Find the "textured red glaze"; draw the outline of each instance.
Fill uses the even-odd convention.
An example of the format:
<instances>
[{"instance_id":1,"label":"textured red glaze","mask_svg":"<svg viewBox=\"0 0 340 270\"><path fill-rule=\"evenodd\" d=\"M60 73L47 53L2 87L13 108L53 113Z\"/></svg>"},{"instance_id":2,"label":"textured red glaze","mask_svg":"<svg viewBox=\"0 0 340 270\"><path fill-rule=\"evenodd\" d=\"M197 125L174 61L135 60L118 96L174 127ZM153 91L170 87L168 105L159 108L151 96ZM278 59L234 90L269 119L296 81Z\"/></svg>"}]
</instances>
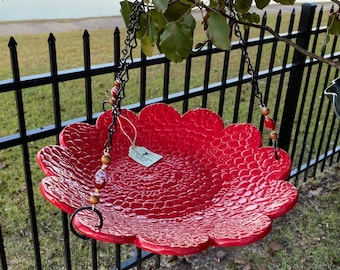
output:
<instances>
[{"instance_id":1,"label":"textured red glaze","mask_svg":"<svg viewBox=\"0 0 340 270\"><path fill-rule=\"evenodd\" d=\"M97 229L98 217L91 211L81 211L75 216L73 224L80 232L92 238L113 243L133 243L143 249L161 254L184 255L202 251L211 245L220 246L235 246L253 243L267 235L271 229L272 219L282 215L291 209L297 201L298 195L296 188L285 180L290 174L291 161L287 153L278 148L279 161L275 159L273 149L269 147L260 147L262 140L260 132L251 124L235 124L225 127L220 117L212 111L205 109L194 109L181 116L176 110L166 104L153 104L143 109L139 115L127 110L122 111L121 123L125 132L132 138L135 131L125 118L135 125L137 132L137 144L163 156L161 160L149 167L144 167L128 157L129 141L118 126L113 139L113 147L110 153L112 161L106 170L108 177L107 183L100 191L100 202L96 207L103 215L103 228ZM39 164L46 176L41 183L41 192L46 199L59 208L70 214L79 207L89 205L88 200L94 189L94 176L100 167L104 143L107 138L107 128L112 116L110 112L105 112L99 117L96 126L85 124L73 124L66 127L60 135L60 146L47 146L38 153L37 158Z\"/></svg>"}]
</instances>

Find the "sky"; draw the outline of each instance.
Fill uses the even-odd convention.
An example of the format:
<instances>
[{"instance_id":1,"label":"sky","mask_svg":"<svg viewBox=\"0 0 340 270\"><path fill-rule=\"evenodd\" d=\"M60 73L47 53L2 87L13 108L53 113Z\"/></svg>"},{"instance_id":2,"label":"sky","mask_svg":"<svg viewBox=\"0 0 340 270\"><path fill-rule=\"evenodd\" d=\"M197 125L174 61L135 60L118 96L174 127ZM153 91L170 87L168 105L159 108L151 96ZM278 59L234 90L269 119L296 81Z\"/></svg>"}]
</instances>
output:
<instances>
[{"instance_id":1,"label":"sky","mask_svg":"<svg viewBox=\"0 0 340 270\"><path fill-rule=\"evenodd\" d=\"M0 0L0 21L34 20L41 19L58 19L79 18L92 17L115 16L120 15L120 0ZM311 0L297 0L297 2L314 2ZM331 0L317 0L317 2L327 2Z\"/></svg>"},{"instance_id":2,"label":"sky","mask_svg":"<svg viewBox=\"0 0 340 270\"><path fill-rule=\"evenodd\" d=\"M41 19L58 19L73 18L96 17L120 15L120 0L0 0L0 21L28 20Z\"/></svg>"}]
</instances>

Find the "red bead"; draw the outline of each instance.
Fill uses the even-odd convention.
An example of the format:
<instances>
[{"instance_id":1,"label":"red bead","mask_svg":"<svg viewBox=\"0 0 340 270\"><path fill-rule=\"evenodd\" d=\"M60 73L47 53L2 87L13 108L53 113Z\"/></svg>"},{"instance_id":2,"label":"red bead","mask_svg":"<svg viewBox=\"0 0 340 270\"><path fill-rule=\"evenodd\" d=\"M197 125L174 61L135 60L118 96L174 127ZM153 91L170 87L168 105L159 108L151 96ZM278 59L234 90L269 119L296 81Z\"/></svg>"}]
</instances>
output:
<instances>
[{"instance_id":1,"label":"red bead","mask_svg":"<svg viewBox=\"0 0 340 270\"><path fill-rule=\"evenodd\" d=\"M115 86L111 89L111 96L115 99L116 99L119 91L119 88Z\"/></svg>"},{"instance_id":2,"label":"red bead","mask_svg":"<svg viewBox=\"0 0 340 270\"><path fill-rule=\"evenodd\" d=\"M270 118L266 117L264 121L264 125L267 129L271 130L275 130L275 127L276 125L274 120Z\"/></svg>"}]
</instances>

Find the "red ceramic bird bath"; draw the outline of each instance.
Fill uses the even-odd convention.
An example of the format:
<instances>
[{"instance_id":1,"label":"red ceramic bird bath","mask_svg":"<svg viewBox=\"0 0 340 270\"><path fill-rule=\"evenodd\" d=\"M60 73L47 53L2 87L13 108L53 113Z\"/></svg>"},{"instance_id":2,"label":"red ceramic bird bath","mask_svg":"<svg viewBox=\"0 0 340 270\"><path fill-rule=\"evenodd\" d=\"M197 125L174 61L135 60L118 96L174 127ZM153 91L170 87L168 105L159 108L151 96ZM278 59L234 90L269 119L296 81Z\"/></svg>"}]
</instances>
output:
<instances>
[{"instance_id":1,"label":"red ceramic bird bath","mask_svg":"<svg viewBox=\"0 0 340 270\"><path fill-rule=\"evenodd\" d=\"M98 227L99 219L95 211L88 210L80 211L74 217L72 224L81 234L97 240L122 244L133 244L145 250L160 254L183 255L197 253L211 246L236 246L250 244L266 236L271 230L272 220L286 213L297 203L298 193L295 187L285 180L289 175L291 167L291 159L285 151L277 149L278 160L274 156L272 147L261 147L262 139L260 132L251 124L233 124L225 127L221 118L215 113L206 109L195 109L181 115L169 105L155 104L144 108L139 114L123 109L112 142L110 154L112 161L105 171L105 184L100 188L99 201L94 207L102 215L102 226ZM107 139L108 127L112 121L112 112L106 111L98 118L96 126L83 123L68 125L60 135L60 146L46 146L37 155L38 162L46 176L41 183L41 192L46 199L60 209L70 214L84 206L90 206L89 198L96 187L94 182L101 159L104 144ZM135 161L130 155L138 157L144 165ZM155 156L160 160L153 160Z\"/></svg>"}]
</instances>

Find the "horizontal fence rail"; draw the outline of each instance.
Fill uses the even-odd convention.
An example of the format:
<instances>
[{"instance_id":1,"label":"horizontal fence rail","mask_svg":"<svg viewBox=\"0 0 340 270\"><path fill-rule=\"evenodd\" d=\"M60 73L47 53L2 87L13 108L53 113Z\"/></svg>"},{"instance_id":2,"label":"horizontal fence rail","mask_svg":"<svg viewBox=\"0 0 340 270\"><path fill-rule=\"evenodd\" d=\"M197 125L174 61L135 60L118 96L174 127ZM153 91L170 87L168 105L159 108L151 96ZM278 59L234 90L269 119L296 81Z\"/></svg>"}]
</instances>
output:
<instances>
[{"instance_id":1,"label":"horizontal fence rail","mask_svg":"<svg viewBox=\"0 0 340 270\"><path fill-rule=\"evenodd\" d=\"M121 269L142 268L145 263L150 263L152 257L157 268L160 263L160 257L130 246L108 245L93 240L85 242L70 235L68 227L69 217L46 203L39 194L39 180L42 176L34 160L36 152L44 145L58 142L58 135L65 126L77 122L85 122L93 124L102 111L96 103L98 92L93 81L106 76L111 82L118 71L121 39L119 30L115 29L113 36L113 62L109 63L92 65L90 34L87 30L83 34L83 49L78 51L83 57L84 67L59 70L56 44L57 40L53 33L48 36L48 54L50 69L44 73L26 76L20 76L20 45L12 36L8 43L12 74L12 78L5 78L0 81L0 97L6 102L12 102L16 109L16 127L9 126L7 116L0 118L4 120L0 135L0 164L3 175L0 181L3 189L16 180L26 195L22 195L20 189L15 192L23 202L23 209L14 209L4 199L0 199L2 204L0 230L0 255L2 269ZM293 161L293 168L289 180L298 185L317 172L340 160L339 123L334 114L331 104L322 91L340 74L337 70L295 51L288 45L279 42L262 29L254 35L251 29L247 29L244 36L255 73L266 104L271 108L273 117L277 121L280 128L279 146L288 151ZM214 48L211 44L179 64L170 63L163 55L147 57L142 54L129 63L130 79L126 89L127 97L123 106L137 112L150 103L161 102L171 104L183 113L194 107L206 107L218 113L226 123L239 122L251 122L263 131L263 121L258 110L256 98L250 87L251 78L245 69L246 64L240 53L239 41L232 41L232 50L225 52ZM286 30L281 26L282 12L278 13L274 29L284 38L292 40L302 47L317 54L327 29L322 23L325 14L322 8L316 13L316 5L304 4L296 29L297 16L293 10ZM82 113L67 114L62 98L68 83L81 82L76 89L80 101L76 104ZM333 36L322 56L327 59L340 60L339 39ZM33 102L48 103L48 119L36 125L31 119L39 119L39 112L34 113ZM21 239L20 249L27 249L32 256L26 257L10 253L7 248L11 243L11 238ZM11 229L5 221L14 216L27 220L27 224ZM7 174L12 166L6 164L15 159L15 164L20 163L17 175ZM55 258L44 258L45 249L55 248ZM43 101L29 99L32 94L40 91ZM265 27L268 17L265 13L260 24ZM171 78L177 73L181 74L175 81ZM269 140L264 139L264 144L270 144Z\"/></svg>"}]
</instances>

